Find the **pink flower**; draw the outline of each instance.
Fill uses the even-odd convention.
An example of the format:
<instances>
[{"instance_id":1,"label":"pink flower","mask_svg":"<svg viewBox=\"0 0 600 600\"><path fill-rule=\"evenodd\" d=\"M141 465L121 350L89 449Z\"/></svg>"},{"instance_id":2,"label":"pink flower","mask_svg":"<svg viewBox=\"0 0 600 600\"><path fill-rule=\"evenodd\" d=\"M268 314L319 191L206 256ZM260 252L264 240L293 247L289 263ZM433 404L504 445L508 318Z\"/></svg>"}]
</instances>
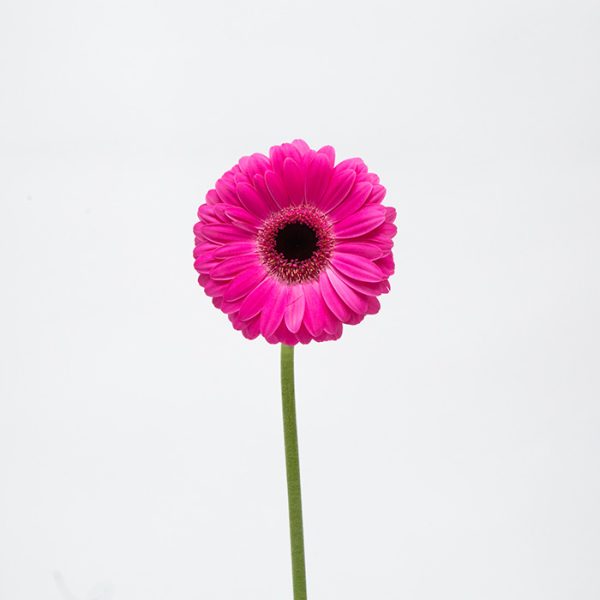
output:
<instances>
[{"instance_id":1,"label":"pink flower","mask_svg":"<svg viewBox=\"0 0 600 600\"><path fill-rule=\"evenodd\" d=\"M377 296L390 290L388 279L394 270L393 247L395 209L381 205L386 191L360 158L347 159L334 166L335 152L329 145L314 152L302 139L270 148L269 157L257 153L240 159L239 163L223 175L206 195L206 202L198 210L199 221L195 226L194 265L199 274L198 281L215 305L228 315L234 327L251 340L262 334L269 343L294 344L339 339L344 324L358 324L368 314L378 313L380 306Z\"/></svg>"}]
</instances>

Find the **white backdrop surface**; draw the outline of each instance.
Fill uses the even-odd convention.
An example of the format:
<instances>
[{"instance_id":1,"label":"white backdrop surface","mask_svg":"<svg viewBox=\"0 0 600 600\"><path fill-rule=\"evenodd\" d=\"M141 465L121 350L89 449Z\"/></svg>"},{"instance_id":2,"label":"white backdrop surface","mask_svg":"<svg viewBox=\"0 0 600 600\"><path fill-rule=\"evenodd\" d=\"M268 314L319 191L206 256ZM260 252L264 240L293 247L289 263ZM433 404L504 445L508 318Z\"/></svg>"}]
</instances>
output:
<instances>
[{"instance_id":1,"label":"white backdrop surface","mask_svg":"<svg viewBox=\"0 0 600 600\"><path fill-rule=\"evenodd\" d=\"M388 188L387 202L398 209L397 270L380 314L347 331L339 342L298 348L297 383L309 588L311 600L597 600L600 596L600 286L598 277L600 198L600 4L591 1L425 2L137 1L2 0L0 18L0 600L280 600L291 597L277 348L242 338L197 286L191 255L196 208L217 177L241 156L301 136L314 146L333 144L340 158L361 155Z\"/></svg>"}]
</instances>

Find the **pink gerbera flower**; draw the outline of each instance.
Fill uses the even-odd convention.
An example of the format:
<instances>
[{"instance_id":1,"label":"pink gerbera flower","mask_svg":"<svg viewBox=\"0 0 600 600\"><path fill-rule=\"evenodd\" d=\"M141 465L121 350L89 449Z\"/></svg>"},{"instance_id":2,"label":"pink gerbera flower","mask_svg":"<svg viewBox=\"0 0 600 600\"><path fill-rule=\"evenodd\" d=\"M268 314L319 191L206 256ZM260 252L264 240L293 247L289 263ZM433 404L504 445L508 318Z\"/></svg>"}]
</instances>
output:
<instances>
[{"instance_id":1,"label":"pink gerbera flower","mask_svg":"<svg viewBox=\"0 0 600 600\"><path fill-rule=\"evenodd\" d=\"M228 315L234 327L252 340L261 333L269 343L292 344L339 339L344 324L357 324L368 314L377 313L380 307L377 296L389 291L389 278L395 269L392 255L395 209L381 205L386 190L361 159L347 159L334 166L335 152L329 145L315 152L301 139L272 148L268 157L258 153L242 159L219 179L198 211L199 222L193 227L196 237L194 254L198 280L215 305Z\"/></svg>"}]
</instances>

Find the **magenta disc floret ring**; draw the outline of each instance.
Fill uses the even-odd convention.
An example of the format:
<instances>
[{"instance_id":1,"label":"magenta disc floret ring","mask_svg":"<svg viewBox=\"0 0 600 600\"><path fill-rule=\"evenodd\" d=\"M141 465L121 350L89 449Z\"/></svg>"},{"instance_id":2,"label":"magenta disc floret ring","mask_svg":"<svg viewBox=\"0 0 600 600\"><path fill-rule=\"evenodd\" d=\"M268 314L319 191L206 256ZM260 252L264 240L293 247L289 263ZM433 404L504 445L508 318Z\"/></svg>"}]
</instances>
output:
<instances>
[{"instance_id":1,"label":"magenta disc floret ring","mask_svg":"<svg viewBox=\"0 0 600 600\"><path fill-rule=\"evenodd\" d=\"M270 275L282 283L290 285L316 280L329 264L334 247L334 237L331 220L320 210L310 203L299 206L289 206L274 213L266 220L257 237L260 260L266 267Z\"/></svg>"},{"instance_id":2,"label":"magenta disc floret ring","mask_svg":"<svg viewBox=\"0 0 600 600\"><path fill-rule=\"evenodd\" d=\"M380 310L378 296L389 291L389 278L394 270L392 251L396 214L394 208L382 206L385 189L360 158L347 159L335 165L335 152L329 145L314 151L302 139L270 148L269 156L257 153L243 158L219 179L198 211L199 221L193 229L196 237L194 256L200 284L216 306L228 315L234 327L251 339L261 335L270 343L294 344L339 339L344 324L353 325Z\"/></svg>"}]
</instances>

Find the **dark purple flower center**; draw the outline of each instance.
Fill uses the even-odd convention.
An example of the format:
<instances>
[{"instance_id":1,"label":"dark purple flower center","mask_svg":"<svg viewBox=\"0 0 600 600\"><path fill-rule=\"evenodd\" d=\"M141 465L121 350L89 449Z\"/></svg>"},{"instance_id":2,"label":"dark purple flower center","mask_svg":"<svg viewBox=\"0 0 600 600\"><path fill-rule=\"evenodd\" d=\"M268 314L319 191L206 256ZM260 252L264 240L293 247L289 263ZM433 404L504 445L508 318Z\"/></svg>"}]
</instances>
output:
<instances>
[{"instance_id":1,"label":"dark purple flower center","mask_svg":"<svg viewBox=\"0 0 600 600\"><path fill-rule=\"evenodd\" d=\"M300 283L318 279L319 275L328 264L333 250L334 242L331 223L326 215L313 206L303 205L287 207L270 216L265 222L258 235L258 245L261 258L271 275L288 284Z\"/></svg>"},{"instance_id":2,"label":"dark purple flower center","mask_svg":"<svg viewBox=\"0 0 600 600\"><path fill-rule=\"evenodd\" d=\"M293 260L304 261L310 259L318 248L318 239L316 231L310 225L300 222L293 222L286 225L278 231L275 237L275 247L277 252L287 260Z\"/></svg>"}]
</instances>

